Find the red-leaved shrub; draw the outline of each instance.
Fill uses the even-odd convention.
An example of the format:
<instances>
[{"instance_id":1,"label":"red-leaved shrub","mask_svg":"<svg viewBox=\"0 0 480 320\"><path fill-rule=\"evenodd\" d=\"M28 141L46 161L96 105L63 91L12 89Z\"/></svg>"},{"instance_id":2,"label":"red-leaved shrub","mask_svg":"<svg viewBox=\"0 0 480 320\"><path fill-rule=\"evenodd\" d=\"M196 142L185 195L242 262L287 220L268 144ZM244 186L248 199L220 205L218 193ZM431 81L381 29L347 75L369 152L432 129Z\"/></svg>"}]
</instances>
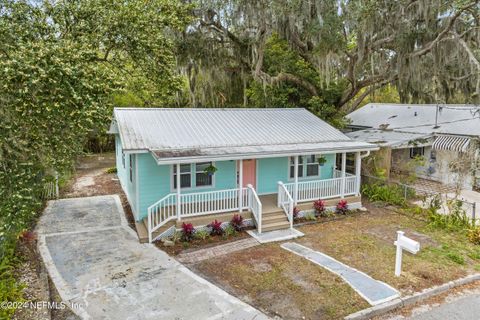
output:
<instances>
[{"instance_id":1,"label":"red-leaved shrub","mask_svg":"<svg viewBox=\"0 0 480 320\"><path fill-rule=\"evenodd\" d=\"M238 214L234 214L230 222L230 224L236 231L240 231L242 229L243 225L243 218L242 216Z\"/></svg>"},{"instance_id":2,"label":"red-leaved shrub","mask_svg":"<svg viewBox=\"0 0 480 320\"><path fill-rule=\"evenodd\" d=\"M193 240L195 232L195 228L193 227L192 223L183 223L182 226L182 237L184 241L189 241Z\"/></svg>"},{"instance_id":3,"label":"red-leaved shrub","mask_svg":"<svg viewBox=\"0 0 480 320\"><path fill-rule=\"evenodd\" d=\"M337 205L336 208L336 213L345 215L348 211L348 204L346 200L340 200Z\"/></svg>"},{"instance_id":4,"label":"red-leaved shrub","mask_svg":"<svg viewBox=\"0 0 480 320\"><path fill-rule=\"evenodd\" d=\"M315 212L315 214L320 216L324 215L326 209L325 206L325 201L319 199L319 200L314 201L313 205Z\"/></svg>"},{"instance_id":5,"label":"red-leaved shrub","mask_svg":"<svg viewBox=\"0 0 480 320\"><path fill-rule=\"evenodd\" d=\"M296 207L294 207L293 210L293 216L294 220L296 217L297 219L300 212L300 209L299 209Z\"/></svg>"},{"instance_id":6,"label":"red-leaved shrub","mask_svg":"<svg viewBox=\"0 0 480 320\"><path fill-rule=\"evenodd\" d=\"M215 220L211 222L211 223L207 226L211 228L210 234L213 235L222 235L223 233L223 229L221 228L222 222L219 221L215 219Z\"/></svg>"}]
</instances>

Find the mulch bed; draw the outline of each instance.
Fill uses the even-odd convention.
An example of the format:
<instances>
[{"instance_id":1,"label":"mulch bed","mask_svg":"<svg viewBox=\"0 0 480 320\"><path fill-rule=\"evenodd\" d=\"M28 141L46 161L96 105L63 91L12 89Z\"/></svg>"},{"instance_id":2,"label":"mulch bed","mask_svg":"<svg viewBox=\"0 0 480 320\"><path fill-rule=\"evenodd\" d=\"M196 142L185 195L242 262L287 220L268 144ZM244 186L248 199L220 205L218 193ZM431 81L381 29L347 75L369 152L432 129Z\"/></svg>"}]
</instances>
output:
<instances>
[{"instance_id":1,"label":"mulch bed","mask_svg":"<svg viewBox=\"0 0 480 320\"><path fill-rule=\"evenodd\" d=\"M245 231L250 230L255 228L249 227L243 229L235 234L235 235L228 238L224 238L224 236L220 236L216 235L210 237L204 240L198 239L194 239L189 242L179 241L174 244L174 246L165 246L161 240L155 242L154 244L160 249L166 252L172 256L176 256L182 253L186 253L196 251L196 250L214 247L220 244L224 244L235 241L243 239L250 237L250 235Z\"/></svg>"}]
</instances>

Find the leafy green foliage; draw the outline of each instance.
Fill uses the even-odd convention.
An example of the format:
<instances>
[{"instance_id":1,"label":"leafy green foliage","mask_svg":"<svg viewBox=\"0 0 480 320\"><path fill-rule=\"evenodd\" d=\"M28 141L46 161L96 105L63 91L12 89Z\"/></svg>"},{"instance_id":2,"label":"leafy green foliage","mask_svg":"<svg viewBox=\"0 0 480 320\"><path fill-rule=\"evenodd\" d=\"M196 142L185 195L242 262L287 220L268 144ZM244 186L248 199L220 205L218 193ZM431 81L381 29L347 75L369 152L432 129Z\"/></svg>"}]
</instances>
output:
<instances>
[{"instance_id":1,"label":"leafy green foliage","mask_svg":"<svg viewBox=\"0 0 480 320\"><path fill-rule=\"evenodd\" d=\"M376 183L368 184L363 185L362 190L362 195L366 196L370 201L377 202L382 202L394 205L403 206L407 203L405 203L404 193L401 187L396 185L383 185Z\"/></svg>"},{"instance_id":2,"label":"leafy green foliage","mask_svg":"<svg viewBox=\"0 0 480 320\"><path fill-rule=\"evenodd\" d=\"M205 240L209 238L210 237L210 233L205 229L200 229L195 232L195 238L201 240Z\"/></svg>"},{"instance_id":3,"label":"leafy green foliage","mask_svg":"<svg viewBox=\"0 0 480 320\"><path fill-rule=\"evenodd\" d=\"M0 120L0 214L0 262L3 269L0 286L11 288L6 294L14 297L17 293L10 284L12 248L15 244L16 235L22 230L31 226L43 204L40 198L43 185L56 171L60 173L68 171L76 155L80 153L89 134L104 132L112 111L112 97L124 91L128 84L136 81L131 76L139 74L151 84L155 84L158 94L170 95L181 86L181 80L175 73L175 62L172 42L166 34L181 29L189 20L189 7L173 0L158 0L146 2L139 0L122 1L90 0L47 2L0 0L0 80Z\"/></svg>"},{"instance_id":4,"label":"leafy green foliage","mask_svg":"<svg viewBox=\"0 0 480 320\"><path fill-rule=\"evenodd\" d=\"M223 233L223 237L226 239L237 234L237 230L230 224L226 226Z\"/></svg>"},{"instance_id":5,"label":"leafy green foliage","mask_svg":"<svg viewBox=\"0 0 480 320\"><path fill-rule=\"evenodd\" d=\"M112 166L114 167L107 168L105 171L105 173L110 174L117 173L117 169L116 166Z\"/></svg>"},{"instance_id":6,"label":"leafy green foliage","mask_svg":"<svg viewBox=\"0 0 480 320\"><path fill-rule=\"evenodd\" d=\"M317 220L317 219L314 213L312 212L307 212L306 214L305 212L304 218L308 221L313 221Z\"/></svg>"},{"instance_id":7,"label":"leafy green foliage","mask_svg":"<svg viewBox=\"0 0 480 320\"><path fill-rule=\"evenodd\" d=\"M466 214L462 207L462 202L457 200L447 200L448 214L439 213L439 209L441 208L441 200L438 195L429 200L428 208L428 212L429 226L435 228L445 229L450 230L464 230L466 231L470 229L471 225L471 220Z\"/></svg>"},{"instance_id":8,"label":"leafy green foliage","mask_svg":"<svg viewBox=\"0 0 480 320\"><path fill-rule=\"evenodd\" d=\"M340 99L344 86L342 82L336 83L333 82L328 85L322 86L319 76L312 64L308 62L289 46L287 41L279 37L278 34L274 34L266 41L265 58L264 63L267 74L274 75L284 72L297 76L310 82L315 85L320 93L319 96L313 96L301 86L286 82L274 85L266 84L256 81L252 81L249 87L246 91L249 105L257 107L281 107L286 108L301 107L306 108L321 118L337 127L341 127L345 126L344 114L339 111L336 106Z\"/></svg>"}]
</instances>

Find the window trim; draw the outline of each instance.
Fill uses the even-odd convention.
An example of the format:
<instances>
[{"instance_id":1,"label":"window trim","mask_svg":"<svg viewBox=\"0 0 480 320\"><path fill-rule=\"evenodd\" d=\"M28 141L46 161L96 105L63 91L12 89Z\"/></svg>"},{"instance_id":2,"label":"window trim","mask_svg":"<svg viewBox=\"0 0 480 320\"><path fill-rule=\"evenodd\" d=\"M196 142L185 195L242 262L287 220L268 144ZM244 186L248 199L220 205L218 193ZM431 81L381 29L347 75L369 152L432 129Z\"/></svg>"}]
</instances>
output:
<instances>
[{"instance_id":1,"label":"window trim","mask_svg":"<svg viewBox=\"0 0 480 320\"><path fill-rule=\"evenodd\" d=\"M125 154L122 150L122 163L124 170L126 167L126 165Z\"/></svg>"},{"instance_id":2,"label":"window trim","mask_svg":"<svg viewBox=\"0 0 480 320\"><path fill-rule=\"evenodd\" d=\"M422 158L425 154L425 147L411 147L409 151L410 151L410 159L414 159L416 157L414 156L413 155L413 150L415 149L419 149L421 150L421 154L416 156L421 156Z\"/></svg>"},{"instance_id":3,"label":"window trim","mask_svg":"<svg viewBox=\"0 0 480 320\"><path fill-rule=\"evenodd\" d=\"M212 179L212 184L210 185L197 187L196 184L196 165L197 163L188 163L190 166L190 172L191 176L190 180L191 182L191 186L189 187L184 188L180 188L180 191L194 191L199 190L199 192L206 189L210 189L214 190L216 186L216 177L217 173L213 174ZM170 188L171 192L177 192L177 188L174 187L174 168L177 164L173 164L171 165L170 166ZM209 162L211 162L215 167L215 162L213 161L208 161ZM199 162L199 163L208 162L206 161L202 161L204 162ZM193 178L193 177L195 176L195 182Z\"/></svg>"},{"instance_id":4,"label":"window trim","mask_svg":"<svg viewBox=\"0 0 480 320\"><path fill-rule=\"evenodd\" d=\"M318 167L318 174L316 175L307 176L308 157L314 155L316 160L317 160L319 154L311 154L307 155L299 155L299 160L302 158L302 164L300 164L300 160L299 163L299 167L302 166L302 176L299 175L298 178L300 180L306 181L321 177L321 166L320 166L317 161L316 163ZM287 162L288 160L288 181L294 181L295 179L296 178L290 176L291 172L291 167L292 169L295 165L290 163L290 160L295 157L289 156ZM310 165L312 164L311 162Z\"/></svg>"},{"instance_id":5,"label":"window trim","mask_svg":"<svg viewBox=\"0 0 480 320\"><path fill-rule=\"evenodd\" d=\"M305 161L305 172L304 177L307 178L311 178L320 177L321 171L321 167L318 162L317 155L315 154L310 154L312 155L307 155L305 156L307 161ZM314 165L312 164L316 164L318 170L316 175L308 175L308 166ZM307 159L313 155L314 157L314 161L313 163L309 163Z\"/></svg>"}]
</instances>

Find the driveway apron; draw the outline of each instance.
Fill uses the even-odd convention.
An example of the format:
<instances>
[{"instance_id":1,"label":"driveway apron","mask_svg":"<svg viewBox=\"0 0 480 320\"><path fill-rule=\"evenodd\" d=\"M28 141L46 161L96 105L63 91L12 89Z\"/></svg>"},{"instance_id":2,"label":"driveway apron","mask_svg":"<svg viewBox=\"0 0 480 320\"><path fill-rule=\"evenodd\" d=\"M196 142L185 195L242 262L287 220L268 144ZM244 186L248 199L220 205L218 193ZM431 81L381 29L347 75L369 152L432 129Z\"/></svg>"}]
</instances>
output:
<instances>
[{"instance_id":1,"label":"driveway apron","mask_svg":"<svg viewBox=\"0 0 480 320\"><path fill-rule=\"evenodd\" d=\"M51 201L38 224L37 231L39 235L39 249L48 271L62 299L72 305L72 310L84 319L268 319L264 314L196 275L181 264L151 244L140 244L135 233L127 224L118 195L112 195Z\"/></svg>"}]
</instances>

